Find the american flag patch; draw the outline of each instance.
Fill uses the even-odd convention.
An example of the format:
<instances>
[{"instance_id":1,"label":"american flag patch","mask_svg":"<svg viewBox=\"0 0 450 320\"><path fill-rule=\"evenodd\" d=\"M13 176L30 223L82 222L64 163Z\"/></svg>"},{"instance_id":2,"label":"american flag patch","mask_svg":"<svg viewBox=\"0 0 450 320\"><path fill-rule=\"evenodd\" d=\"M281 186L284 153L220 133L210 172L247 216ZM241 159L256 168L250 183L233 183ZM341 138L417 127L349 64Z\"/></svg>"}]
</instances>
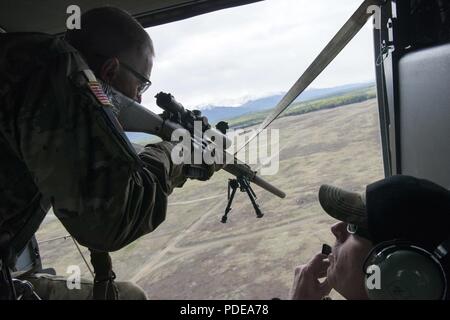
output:
<instances>
[{"instance_id":1,"label":"american flag patch","mask_svg":"<svg viewBox=\"0 0 450 320\"><path fill-rule=\"evenodd\" d=\"M112 104L104 92L100 84L96 81L90 81L89 80L88 85L91 91L95 96L99 102L103 105L107 105L112 106Z\"/></svg>"}]
</instances>

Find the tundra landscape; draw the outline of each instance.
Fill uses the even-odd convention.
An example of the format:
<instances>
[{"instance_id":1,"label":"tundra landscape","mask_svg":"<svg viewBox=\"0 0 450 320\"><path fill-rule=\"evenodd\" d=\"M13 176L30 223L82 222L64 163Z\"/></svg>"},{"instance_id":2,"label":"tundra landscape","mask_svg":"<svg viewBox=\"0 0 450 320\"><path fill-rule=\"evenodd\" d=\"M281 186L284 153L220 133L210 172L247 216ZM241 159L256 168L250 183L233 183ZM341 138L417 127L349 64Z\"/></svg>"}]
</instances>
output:
<instances>
[{"instance_id":1,"label":"tundra landscape","mask_svg":"<svg viewBox=\"0 0 450 320\"><path fill-rule=\"evenodd\" d=\"M237 192L227 224L219 222L227 203L227 182L231 176L223 171L218 172L208 182L188 181L182 189L178 189L170 196L166 221L152 233L145 236L119 251L112 253L114 268L119 280L133 280L143 287L150 299L256 299L287 298L293 277L293 270L296 265L306 263L312 255L320 251L323 243L334 244L334 239L329 228L335 221L323 212L318 202L317 193L321 184L332 184L359 192L364 191L365 185L384 177L381 150L377 100L370 96L366 101L341 105L306 113L298 112L275 121L270 127L279 129L279 170L277 174L263 177L288 194L285 199L278 198L258 187L253 185L259 206L264 214L263 218L257 219L246 193ZM92 278L71 238L58 238L68 234L61 223L50 215L41 226L36 236L40 244L41 256L44 267L54 267L59 275L66 275L68 265L79 265L85 278ZM233 121L240 124L251 119L251 114ZM89 254L86 248L80 249L89 261ZM332 298L340 299L339 295L333 291Z\"/></svg>"}]
</instances>

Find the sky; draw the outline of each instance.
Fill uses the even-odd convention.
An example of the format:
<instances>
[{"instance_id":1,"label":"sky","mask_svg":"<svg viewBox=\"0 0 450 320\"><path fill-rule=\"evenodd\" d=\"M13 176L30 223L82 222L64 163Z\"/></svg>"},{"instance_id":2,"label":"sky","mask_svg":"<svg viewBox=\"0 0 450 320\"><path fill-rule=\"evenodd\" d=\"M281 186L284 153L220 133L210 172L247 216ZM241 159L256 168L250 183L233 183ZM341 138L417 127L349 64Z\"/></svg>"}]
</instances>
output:
<instances>
[{"instance_id":1,"label":"sky","mask_svg":"<svg viewBox=\"0 0 450 320\"><path fill-rule=\"evenodd\" d=\"M217 11L188 19L146 29L153 41L156 54L151 79L154 85L143 95L143 104L155 112L161 110L156 106L154 97L159 91L170 92L187 108L192 109L207 105L235 106L252 99L287 91L357 8L363 0L266 0L258 3ZM311 85L310 88L322 88L354 83L371 81L375 79L372 31L372 23L370 20L363 29L341 53Z\"/></svg>"}]
</instances>

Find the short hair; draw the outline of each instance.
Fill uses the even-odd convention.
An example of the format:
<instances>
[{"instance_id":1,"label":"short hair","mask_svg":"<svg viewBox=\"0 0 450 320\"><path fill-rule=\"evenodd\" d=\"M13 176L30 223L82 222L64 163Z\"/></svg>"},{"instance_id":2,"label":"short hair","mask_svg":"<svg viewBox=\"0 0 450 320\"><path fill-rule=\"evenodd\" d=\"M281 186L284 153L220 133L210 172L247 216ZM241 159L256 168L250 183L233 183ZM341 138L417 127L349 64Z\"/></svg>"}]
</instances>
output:
<instances>
[{"instance_id":1,"label":"short hair","mask_svg":"<svg viewBox=\"0 0 450 320\"><path fill-rule=\"evenodd\" d=\"M145 48L149 48L152 56L154 56L154 50L152 41L150 37L143 28L141 24L128 13L121 9L110 6L92 9L82 14L81 19L81 29L66 30L65 40L69 43L83 55L92 70L97 74L100 68L106 59L110 57L117 57L122 58L132 52L136 52Z\"/></svg>"}]
</instances>

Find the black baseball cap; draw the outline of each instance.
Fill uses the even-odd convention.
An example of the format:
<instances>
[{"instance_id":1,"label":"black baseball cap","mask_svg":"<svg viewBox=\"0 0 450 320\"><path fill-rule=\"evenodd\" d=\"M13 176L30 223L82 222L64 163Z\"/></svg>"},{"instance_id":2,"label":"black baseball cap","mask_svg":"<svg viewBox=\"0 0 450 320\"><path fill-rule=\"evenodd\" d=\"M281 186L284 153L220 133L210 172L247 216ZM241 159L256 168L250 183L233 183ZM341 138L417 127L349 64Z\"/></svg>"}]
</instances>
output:
<instances>
[{"instance_id":1,"label":"black baseball cap","mask_svg":"<svg viewBox=\"0 0 450 320\"><path fill-rule=\"evenodd\" d=\"M400 240L409 241L426 247L435 248L444 241L450 238L450 191L430 181L409 176L395 175L368 185L365 192L361 194L348 191L329 185L321 185L319 192L319 201L323 209L331 216L341 221L348 223L351 232L371 240L374 245L385 241Z\"/></svg>"}]
</instances>

